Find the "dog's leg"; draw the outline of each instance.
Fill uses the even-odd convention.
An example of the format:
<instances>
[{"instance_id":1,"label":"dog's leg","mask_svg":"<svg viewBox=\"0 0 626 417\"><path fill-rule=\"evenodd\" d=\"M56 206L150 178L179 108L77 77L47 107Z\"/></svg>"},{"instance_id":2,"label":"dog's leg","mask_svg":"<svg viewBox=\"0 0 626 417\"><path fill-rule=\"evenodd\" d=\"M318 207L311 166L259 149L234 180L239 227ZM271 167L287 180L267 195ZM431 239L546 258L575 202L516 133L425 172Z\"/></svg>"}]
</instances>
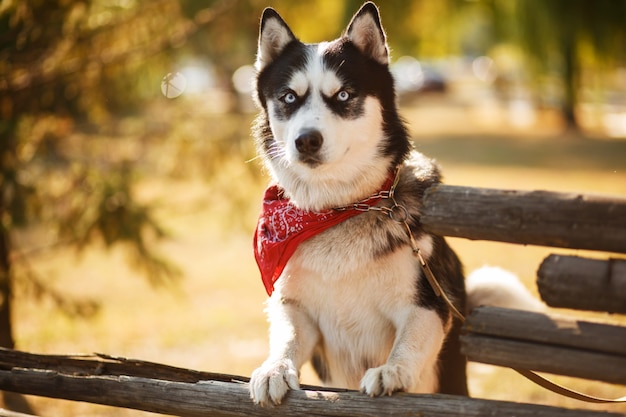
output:
<instances>
[{"instance_id":1,"label":"dog's leg","mask_svg":"<svg viewBox=\"0 0 626 417\"><path fill-rule=\"evenodd\" d=\"M394 321L397 331L396 336L392 350L385 364L376 368L368 369L361 381L361 391L371 396L376 396L386 394L390 395L396 391L405 391L429 393L435 392L438 384L437 367L437 358L445 337L444 323L435 311L416 306L412 306L396 316Z\"/></svg>"},{"instance_id":2,"label":"dog's leg","mask_svg":"<svg viewBox=\"0 0 626 417\"><path fill-rule=\"evenodd\" d=\"M318 331L308 315L297 302L271 297L267 310L270 322L270 353L268 359L257 369L252 373L250 383L250 395L255 403L265 405L271 402L279 405L289 389L299 389L299 371L302 365L310 359L314 347L318 339Z\"/></svg>"}]
</instances>

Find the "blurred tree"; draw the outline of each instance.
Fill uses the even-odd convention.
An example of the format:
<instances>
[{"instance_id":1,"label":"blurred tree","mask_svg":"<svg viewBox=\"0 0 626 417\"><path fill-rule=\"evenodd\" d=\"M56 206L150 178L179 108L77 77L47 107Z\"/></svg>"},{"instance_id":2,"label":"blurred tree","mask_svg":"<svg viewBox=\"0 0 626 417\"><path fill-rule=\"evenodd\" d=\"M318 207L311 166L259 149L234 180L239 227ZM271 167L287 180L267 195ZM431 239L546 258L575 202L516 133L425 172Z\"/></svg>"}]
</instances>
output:
<instances>
[{"instance_id":1,"label":"blurred tree","mask_svg":"<svg viewBox=\"0 0 626 417\"><path fill-rule=\"evenodd\" d=\"M184 15L197 23L210 19L212 23L188 36L186 47L182 53L188 58L201 57L210 58L217 72L217 76L224 81L223 85L230 86L230 78L233 72L244 63L252 63L254 59L256 50L256 42L260 12L267 3L263 0L180 0L181 10Z\"/></svg>"},{"instance_id":2,"label":"blurred tree","mask_svg":"<svg viewBox=\"0 0 626 417\"><path fill-rule=\"evenodd\" d=\"M516 0L513 5L509 0L495 0L496 8L501 11L500 16L510 17L509 35L523 45L537 68L544 72L558 72L562 80L563 88L562 112L568 126L577 129L579 125L575 110L579 97L578 91L581 86L581 76L584 68L600 63L612 68L626 63L626 0L549 0Z\"/></svg>"},{"instance_id":3,"label":"blurred tree","mask_svg":"<svg viewBox=\"0 0 626 417\"><path fill-rule=\"evenodd\" d=\"M164 232L152 215L151 207L138 203L133 192L138 153L128 149L127 138L140 139L151 132L129 133L114 116L136 113L147 100L158 96L161 77L170 69L169 58L191 36L216 17L217 9L201 9L190 18L186 17L176 0L141 1L137 0L48 1L38 0L0 2L0 346L10 347L14 345L11 323L11 303L16 273L14 261L20 259L12 238L18 228L36 223L45 226L53 236L52 241L61 242L81 250L94 241L102 242L108 247L122 243L129 248L132 263L143 270L153 282L163 282L177 275L177 270L150 247L150 239L164 236ZM74 311L85 311L80 302L68 303L55 293L53 298ZM33 282L39 292L46 287L44 282Z\"/></svg>"}]
</instances>

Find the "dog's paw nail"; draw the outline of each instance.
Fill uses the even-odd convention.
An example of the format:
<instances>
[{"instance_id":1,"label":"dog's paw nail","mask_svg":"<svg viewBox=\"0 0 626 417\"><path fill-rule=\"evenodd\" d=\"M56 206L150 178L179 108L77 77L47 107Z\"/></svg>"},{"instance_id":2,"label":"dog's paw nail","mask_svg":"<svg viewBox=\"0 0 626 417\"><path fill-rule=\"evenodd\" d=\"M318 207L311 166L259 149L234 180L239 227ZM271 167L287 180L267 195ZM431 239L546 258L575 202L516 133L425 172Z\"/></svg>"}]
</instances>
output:
<instances>
[{"instance_id":1,"label":"dog's paw nail","mask_svg":"<svg viewBox=\"0 0 626 417\"><path fill-rule=\"evenodd\" d=\"M281 361L266 363L252 373L250 384L250 396L255 403L264 406L273 404L279 406L289 389L299 389L298 373L290 360L283 360Z\"/></svg>"},{"instance_id":2,"label":"dog's paw nail","mask_svg":"<svg viewBox=\"0 0 626 417\"><path fill-rule=\"evenodd\" d=\"M409 390L412 384L412 379L410 374L406 373L402 367L391 365L384 365L379 367L370 369L366 372L361 382L361 390L371 396L391 395L395 392Z\"/></svg>"}]
</instances>

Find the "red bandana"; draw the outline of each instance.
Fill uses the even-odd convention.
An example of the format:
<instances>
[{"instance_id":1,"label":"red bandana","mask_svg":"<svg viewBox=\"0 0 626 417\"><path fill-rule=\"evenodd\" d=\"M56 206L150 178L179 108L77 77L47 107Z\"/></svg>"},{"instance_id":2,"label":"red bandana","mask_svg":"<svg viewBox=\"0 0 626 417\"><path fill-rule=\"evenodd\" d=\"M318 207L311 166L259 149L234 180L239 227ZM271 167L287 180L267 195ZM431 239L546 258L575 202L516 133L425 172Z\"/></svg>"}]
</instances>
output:
<instances>
[{"instance_id":1,"label":"red bandana","mask_svg":"<svg viewBox=\"0 0 626 417\"><path fill-rule=\"evenodd\" d=\"M278 280L288 261L295 251L300 243L352 217L364 212L353 207L317 212L306 211L296 207L285 197L282 189L275 185L269 187L265 193L262 210L254 237L254 248L256 261L260 270L263 282L268 295L272 294L274 287L274 283ZM359 208L376 205L383 197L377 194L358 203ZM394 181L393 173L383 185L382 191L390 189Z\"/></svg>"}]
</instances>

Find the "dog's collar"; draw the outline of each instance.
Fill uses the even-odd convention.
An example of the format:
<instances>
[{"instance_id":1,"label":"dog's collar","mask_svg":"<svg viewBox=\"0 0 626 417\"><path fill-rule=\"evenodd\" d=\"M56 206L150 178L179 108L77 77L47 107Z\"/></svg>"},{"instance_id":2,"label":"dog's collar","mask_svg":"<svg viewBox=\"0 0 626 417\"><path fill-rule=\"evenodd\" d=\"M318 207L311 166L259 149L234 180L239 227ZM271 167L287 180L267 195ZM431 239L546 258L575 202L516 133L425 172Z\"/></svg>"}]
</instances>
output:
<instances>
[{"instance_id":1,"label":"dog's collar","mask_svg":"<svg viewBox=\"0 0 626 417\"><path fill-rule=\"evenodd\" d=\"M393 220L399 222L405 222L408 218L408 212L406 208L396 202L395 193L400 177L400 173L401 165L398 165L390 174L381 191L365 199L349 205L335 208L333 210L339 211L354 210L363 212L372 211L380 211L385 213ZM370 200L375 199L391 199L393 203L391 207L379 206L370 203Z\"/></svg>"},{"instance_id":2,"label":"dog's collar","mask_svg":"<svg viewBox=\"0 0 626 417\"><path fill-rule=\"evenodd\" d=\"M300 243L350 218L368 211L383 211L396 221L404 221L409 216L404 208L395 204L392 208L376 206L382 199L394 199L395 190L399 180L399 168L391 172L379 191L371 196L354 204L335 208L321 212L306 211L294 206L290 200L284 196L284 190L276 185L271 186L266 190L260 215L254 237L254 249L256 261L261 273L262 279L268 295L272 294L274 286L284 269L288 261L298 247ZM399 206L403 211L397 209Z\"/></svg>"}]
</instances>

